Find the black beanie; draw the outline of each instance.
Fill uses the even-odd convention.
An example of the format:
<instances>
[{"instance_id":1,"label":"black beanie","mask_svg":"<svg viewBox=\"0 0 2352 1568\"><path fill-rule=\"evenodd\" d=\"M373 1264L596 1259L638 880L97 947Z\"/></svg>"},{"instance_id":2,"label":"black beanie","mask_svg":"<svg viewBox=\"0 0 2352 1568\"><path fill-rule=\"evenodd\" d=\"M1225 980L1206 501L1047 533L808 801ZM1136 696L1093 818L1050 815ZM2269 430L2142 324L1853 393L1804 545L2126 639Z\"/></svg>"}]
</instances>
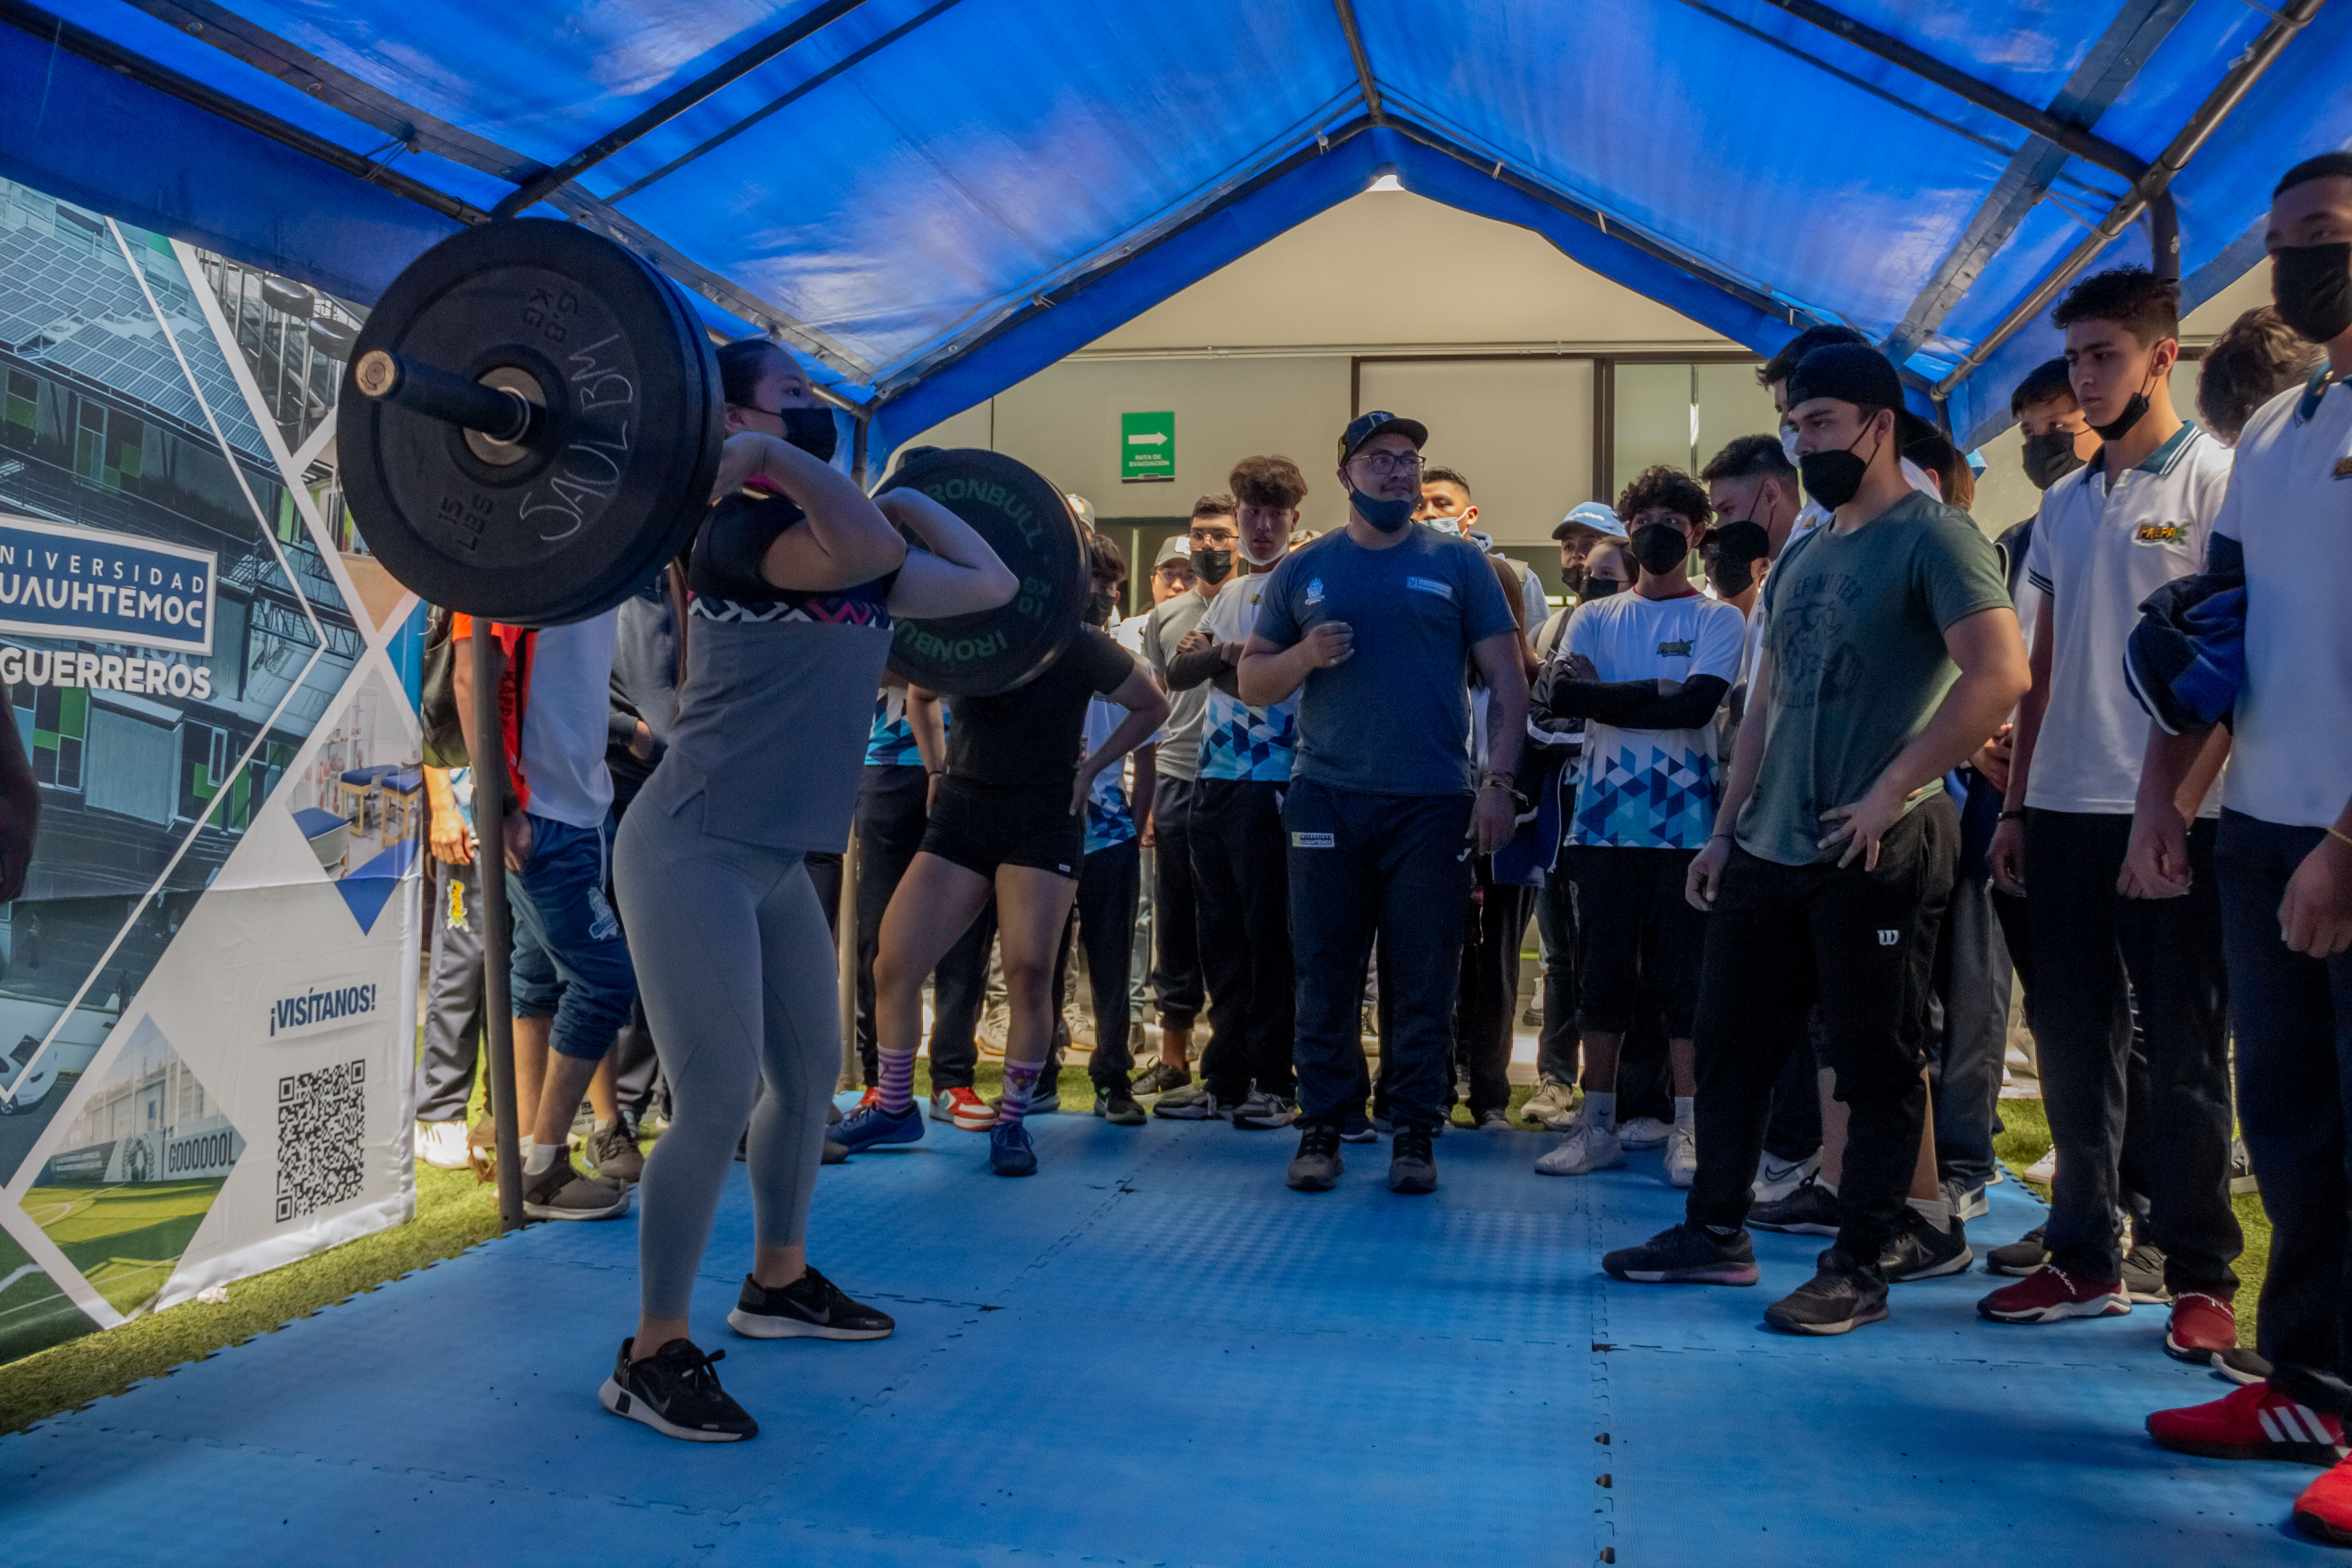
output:
<instances>
[{"instance_id":1,"label":"black beanie","mask_svg":"<svg viewBox=\"0 0 2352 1568\"><path fill-rule=\"evenodd\" d=\"M1893 364L1876 350L1858 344L1835 344L1809 353L1790 374L1787 389L1787 405L1792 410L1805 402L1828 397L1863 406L1903 408L1903 385Z\"/></svg>"}]
</instances>

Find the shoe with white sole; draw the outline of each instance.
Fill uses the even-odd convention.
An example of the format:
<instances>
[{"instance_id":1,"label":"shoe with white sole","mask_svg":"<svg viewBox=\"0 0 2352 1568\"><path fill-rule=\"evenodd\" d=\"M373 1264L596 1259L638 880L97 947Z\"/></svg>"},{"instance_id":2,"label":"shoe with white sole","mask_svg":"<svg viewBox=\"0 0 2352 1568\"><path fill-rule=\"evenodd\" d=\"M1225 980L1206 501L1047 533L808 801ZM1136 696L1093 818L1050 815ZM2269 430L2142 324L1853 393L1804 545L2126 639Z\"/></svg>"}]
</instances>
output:
<instances>
[{"instance_id":1,"label":"shoe with white sole","mask_svg":"<svg viewBox=\"0 0 2352 1568\"><path fill-rule=\"evenodd\" d=\"M1985 1185L1965 1186L1957 1181L1944 1183L1944 1194L1955 1216L1964 1221L1985 1217L1990 1215L1990 1206Z\"/></svg>"},{"instance_id":2,"label":"shoe with white sole","mask_svg":"<svg viewBox=\"0 0 2352 1568\"><path fill-rule=\"evenodd\" d=\"M1581 1118L1564 1131L1560 1142L1537 1160L1534 1170L1546 1175L1574 1176L1626 1164L1626 1153L1618 1133L1594 1121Z\"/></svg>"},{"instance_id":3,"label":"shoe with white sole","mask_svg":"<svg viewBox=\"0 0 2352 1568\"><path fill-rule=\"evenodd\" d=\"M1540 1085L1520 1109L1521 1119L1531 1123L1549 1126L1572 1114L1576 1092L1571 1085L1545 1082Z\"/></svg>"},{"instance_id":4,"label":"shoe with white sole","mask_svg":"<svg viewBox=\"0 0 2352 1568\"><path fill-rule=\"evenodd\" d=\"M889 1337L896 1324L887 1314L853 1300L811 1265L799 1279L782 1287L767 1289L747 1275L736 1307L727 1317L730 1328L746 1337L768 1339L800 1337L838 1341L867 1341Z\"/></svg>"},{"instance_id":5,"label":"shoe with white sole","mask_svg":"<svg viewBox=\"0 0 2352 1568\"><path fill-rule=\"evenodd\" d=\"M2021 1173L2024 1180L2045 1184L2053 1183L2056 1166L2056 1153L2054 1145Z\"/></svg>"},{"instance_id":6,"label":"shoe with white sole","mask_svg":"<svg viewBox=\"0 0 2352 1568\"><path fill-rule=\"evenodd\" d=\"M1637 1117L1618 1125L1615 1134L1624 1148L1630 1150L1643 1150L1664 1146L1671 1133L1671 1123L1654 1117Z\"/></svg>"},{"instance_id":7,"label":"shoe with white sole","mask_svg":"<svg viewBox=\"0 0 2352 1568\"><path fill-rule=\"evenodd\" d=\"M1979 1313L1990 1321L2018 1324L2046 1324L2071 1319L2129 1314L2132 1303L2119 1281L2078 1281L2053 1263L2026 1278L1985 1296L1978 1303Z\"/></svg>"},{"instance_id":8,"label":"shoe with white sole","mask_svg":"<svg viewBox=\"0 0 2352 1568\"><path fill-rule=\"evenodd\" d=\"M1677 1122L1671 1129L1665 1148L1664 1173L1671 1184L1676 1188L1688 1189L1693 1184L1697 1170L1695 1134L1691 1128Z\"/></svg>"},{"instance_id":9,"label":"shoe with white sole","mask_svg":"<svg viewBox=\"0 0 2352 1568\"><path fill-rule=\"evenodd\" d=\"M629 1359L633 1340L623 1340L614 1371L599 1390L599 1401L609 1412L644 1424L669 1437L696 1442L734 1442L757 1436L759 1426L720 1386L712 1364L725 1357L724 1351L706 1354L686 1339L670 1341L651 1357L637 1361Z\"/></svg>"},{"instance_id":10,"label":"shoe with white sole","mask_svg":"<svg viewBox=\"0 0 2352 1568\"><path fill-rule=\"evenodd\" d=\"M466 1125L461 1121L420 1121L415 1124L415 1158L438 1169L461 1170L467 1168Z\"/></svg>"},{"instance_id":11,"label":"shoe with white sole","mask_svg":"<svg viewBox=\"0 0 2352 1568\"><path fill-rule=\"evenodd\" d=\"M1820 1152L1816 1152L1794 1162L1780 1160L1768 1152L1760 1156L1751 1188L1752 1200L1758 1204L1778 1202L1790 1195L1819 1170Z\"/></svg>"}]
</instances>

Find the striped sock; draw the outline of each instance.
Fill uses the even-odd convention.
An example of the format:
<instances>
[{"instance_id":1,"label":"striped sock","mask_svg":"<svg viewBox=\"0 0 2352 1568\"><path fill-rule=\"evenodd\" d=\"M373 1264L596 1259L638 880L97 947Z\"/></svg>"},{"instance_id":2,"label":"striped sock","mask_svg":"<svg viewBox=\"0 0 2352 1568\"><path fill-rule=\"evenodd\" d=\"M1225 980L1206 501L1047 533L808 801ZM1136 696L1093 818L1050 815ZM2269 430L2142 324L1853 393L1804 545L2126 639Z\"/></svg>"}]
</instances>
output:
<instances>
[{"instance_id":1,"label":"striped sock","mask_svg":"<svg viewBox=\"0 0 2352 1568\"><path fill-rule=\"evenodd\" d=\"M915 1054L912 1050L901 1053L877 1050L879 1103L883 1110L895 1116L906 1113L912 1106L912 1075Z\"/></svg>"},{"instance_id":2,"label":"striped sock","mask_svg":"<svg viewBox=\"0 0 2352 1568\"><path fill-rule=\"evenodd\" d=\"M1033 1100L1043 1063L1017 1063L1008 1060L1004 1068L1004 1085L1000 1110L999 1125L1019 1126Z\"/></svg>"}]
</instances>

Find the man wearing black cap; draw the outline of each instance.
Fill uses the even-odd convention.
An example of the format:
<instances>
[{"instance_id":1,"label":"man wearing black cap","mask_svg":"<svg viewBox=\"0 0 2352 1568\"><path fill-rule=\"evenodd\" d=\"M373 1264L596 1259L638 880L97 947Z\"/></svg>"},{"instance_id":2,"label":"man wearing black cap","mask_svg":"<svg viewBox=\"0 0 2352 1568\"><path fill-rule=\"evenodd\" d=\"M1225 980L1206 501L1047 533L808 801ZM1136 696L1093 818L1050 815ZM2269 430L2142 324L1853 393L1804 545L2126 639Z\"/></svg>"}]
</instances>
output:
<instances>
[{"instance_id":1,"label":"man wearing black cap","mask_svg":"<svg viewBox=\"0 0 2352 1568\"><path fill-rule=\"evenodd\" d=\"M1299 692L1297 756L1282 814L1288 842L1291 921L1297 981L1296 1051L1302 1137L1287 1179L1297 1191L1328 1191L1339 1176L1341 1121L1363 1079L1358 1011L1372 931L1381 934L1393 1026L1385 1096L1393 1122L1391 1191L1426 1194L1436 1186L1431 1143L1444 1108L1471 853L1491 853L1509 838L1518 805L1511 787L1528 701L1517 621L1488 563L1474 543L1410 524L1419 496L1424 426L1381 410L1358 416L1340 438L1339 477L1350 500L1349 524L1287 555L1270 577L1236 674L1242 701L1269 707ZM1471 774L1468 674L1474 667L1489 689L1488 753L1476 781Z\"/></svg>"},{"instance_id":2,"label":"man wearing black cap","mask_svg":"<svg viewBox=\"0 0 2352 1568\"><path fill-rule=\"evenodd\" d=\"M1611 1276L1643 1282L1755 1283L1759 1278L1745 1224L1773 1084L1818 1001L1826 1055L1850 1117L1837 1238L1812 1279L1764 1313L1780 1331L1834 1335L1887 1317L1885 1257L1896 1254L1897 1273L1922 1278L1921 1254L1943 1247L1966 1258L1946 1205L1906 1210L1925 1120L1924 1013L1938 921L1956 868L1958 818L1940 781L1992 731L2030 684L2023 647L1994 549L1965 515L1910 489L1899 467L1900 383L1890 363L1864 346L1818 349L1797 366L1786 390L1805 486L1831 520L1786 551L1766 582L1767 641L1755 684L1765 723L1742 725L1715 836L1690 868L1689 898L1713 914L1696 1023L1698 1168L1684 1224L1603 1259Z\"/></svg>"}]
</instances>

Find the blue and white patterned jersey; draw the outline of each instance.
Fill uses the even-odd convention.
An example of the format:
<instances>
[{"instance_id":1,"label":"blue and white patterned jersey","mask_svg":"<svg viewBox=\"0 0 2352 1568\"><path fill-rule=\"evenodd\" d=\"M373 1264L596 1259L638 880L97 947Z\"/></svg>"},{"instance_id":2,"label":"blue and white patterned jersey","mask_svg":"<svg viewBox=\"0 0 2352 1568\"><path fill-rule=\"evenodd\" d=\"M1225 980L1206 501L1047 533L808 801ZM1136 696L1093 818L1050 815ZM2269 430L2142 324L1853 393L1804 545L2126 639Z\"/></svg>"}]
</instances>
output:
<instances>
[{"instance_id":1,"label":"blue and white patterned jersey","mask_svg":"<svg viewBox=\"0 0 2352 1568\"><path fill-rule=\"evenodd\" d=\"M1639 730L1587 721L1574 816L1566 842L1573 845L1702 849L1713 830L1721 787L1716 715L1689 730ZM1610 683L1713 676L1730 682L1738 674L1746 635L1746 620L1735 606L1694 593L1664 601L1625 592L1583 605L1569 624L1565 653L1588 657L1600 681Z\"/></svg>"},{"instance_id":2,"label":"blue and white patterned jersey","mask_svg":"<svg viewBox=\"0 0 2352 1568\"><path fill-rule=\"evenodd\" d=\"M922 766L922 760L906 714L906 689L898 686L881 689L877 693L865 763L868 766ZM952 721L943 703L940 714L943 731Z\"/></svg>"},{"instance_id":3,"label":"blue and white patterned jersey","mask_svg":"<svg viewBox=\"0 0 2352 1568\"><path fill-rule=\"evenodd\" d=\"M1280 704L1255 708L1213 687L1209 689L1202 736L1198 776L1202 779L1289 781L1297 744L1297 693ZM1261 600L1271 574L1258 573L1224 584L1199 625L1219 642L1245 641L1257 622Z\"/></svg>"},{"instance_id":4,"label":"blue and white patterned jersey","mask_svg":"<svg viewBox=\"0 0 2352 1568\"><path fill-rule=\"evenodd\" d=\"M1090 855L1137 837L1138 828L1124 786L1127 760L1123 759L1097 775L1090 788L1086 815L1084 854ZM1128 710L1098 696L1089 700L1084 732L1086 751L1090 756L1125 719Z\"/></svg>"}]
</instances>

